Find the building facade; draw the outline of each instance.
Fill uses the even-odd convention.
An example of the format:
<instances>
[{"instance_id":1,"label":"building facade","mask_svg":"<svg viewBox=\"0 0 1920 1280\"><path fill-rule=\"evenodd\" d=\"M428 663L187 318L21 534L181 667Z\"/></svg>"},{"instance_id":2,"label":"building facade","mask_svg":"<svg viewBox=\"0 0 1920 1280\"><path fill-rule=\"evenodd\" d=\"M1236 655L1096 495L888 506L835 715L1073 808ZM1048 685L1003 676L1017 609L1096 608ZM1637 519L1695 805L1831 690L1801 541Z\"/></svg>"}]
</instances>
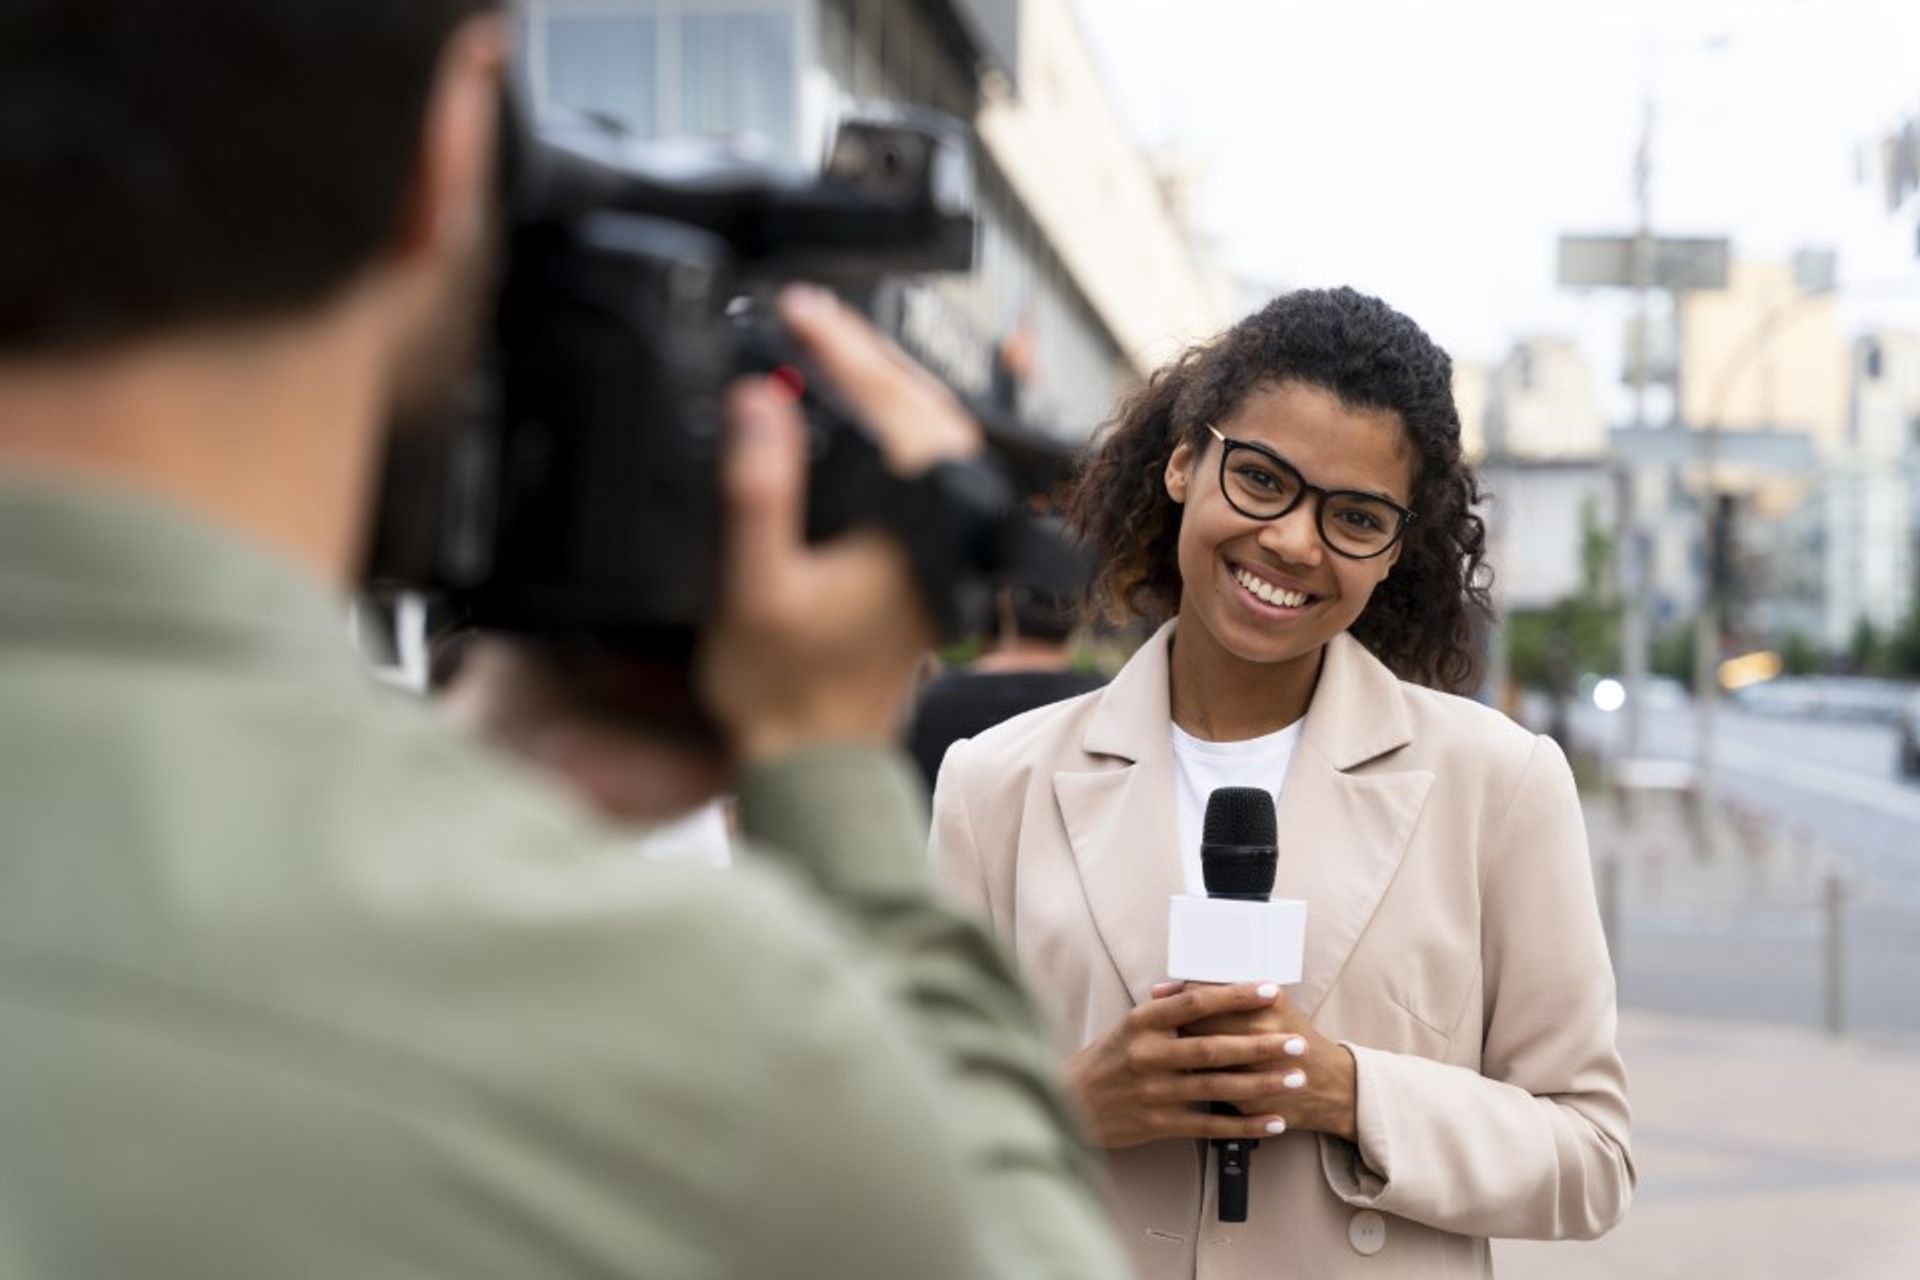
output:
<instances>
[{"instance_id":1,"label":"building facade","mask_svg":"<svg viewBox=\"0 0 1920 1280\"><path fill-rule=\"evenodd\" d=\"M1487 377L1482 406L1481 434L1488 457L1533 460L1595 459L1607 449L1606 415L1586 355L1573 341L1560 337L1537 336L1518 341Z\"/></svg>"},{"instance_id":2,"label":"building facade","mask_svg":"<svg viewBox=\"0 0 1920 1280\"><path fill-rule=\"evenodd\" d=\"M975 125L976 241L972 273L903 281L881 300L881 317L906 347L971 401L1068 446L1083 441L1149 368L1147 353L1225 323L1205 283L1204 258L1152 186L1146 164L1121 135L1067 0L522 0L518 10L524 85L536 111L570 109L613 119L638 140L706 135L796 169L818 165L836 117L851 103L879 100L934 108ZM1057 161L1062 138L1094 151L1128 193L1089 205L1080 189L1086 175ZM1125 256L1097 246L1116 236L1132 247ZM1077 87L1071 96L1055 92L1064 75Z\"/></svg>"},{"instance_id":3,"label":"building facade","mask_svg":"<svg viewBox=\"0 0 1920 1280\"><path fill-rule=\"evenodd\" d=\"M1920 334L1881 332L1864 335L1853 344L1850 355L1850 393L1844 438L1823 469L1814 497L1824 584L1821 637L1830 650L1843 650L1862 619L1883 633L1901 624L1915 604L1916 539L1920 539Z\"/></svg>"}]
</instances>

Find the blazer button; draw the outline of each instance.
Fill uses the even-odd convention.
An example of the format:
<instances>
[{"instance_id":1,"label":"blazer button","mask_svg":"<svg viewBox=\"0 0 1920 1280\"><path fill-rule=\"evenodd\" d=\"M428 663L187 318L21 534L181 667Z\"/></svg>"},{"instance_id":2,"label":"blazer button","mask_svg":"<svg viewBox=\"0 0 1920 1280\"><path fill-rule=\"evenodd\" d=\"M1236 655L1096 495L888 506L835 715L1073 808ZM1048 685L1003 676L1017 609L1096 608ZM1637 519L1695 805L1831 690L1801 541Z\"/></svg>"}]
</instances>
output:
<instances>
[{"instance_id":1,"label":"blazer button","mask_svg":"<svg viewBox=\"0 0 1920 1280\"><path fill-rule=\"evenodd\" d=\"M1350 1221L1348 1234L1351 1247L1358 1253L1365 1256L1371 1256L1380 1252L1386 1244L1387 1225L1383 1214L1372 1210L1363 1210L1354 1214Z\"/></svg>"}]
</instances>

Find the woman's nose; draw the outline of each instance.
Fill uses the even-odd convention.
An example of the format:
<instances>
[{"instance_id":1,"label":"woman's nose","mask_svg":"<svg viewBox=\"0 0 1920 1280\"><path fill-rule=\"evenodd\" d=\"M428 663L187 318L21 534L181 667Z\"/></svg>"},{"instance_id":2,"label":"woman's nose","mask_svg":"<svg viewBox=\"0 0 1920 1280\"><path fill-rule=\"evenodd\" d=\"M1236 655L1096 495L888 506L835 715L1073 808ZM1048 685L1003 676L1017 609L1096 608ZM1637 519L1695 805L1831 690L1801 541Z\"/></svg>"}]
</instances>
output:
<instances>
[{"instance_id":1,"label":"woman's nose","mask_svg":"<svg viewBox=\"0 0 1920 1280\"><path fill-rule=\"evenodd\" d=\"M1266 522L1259 535L1258 541L1263 548L1287 563L1316 566L1323 560L1325 549L1317 526L1313 497L1309 495L1290 511L1276 519Z\"/></svg>"}]
</instances>

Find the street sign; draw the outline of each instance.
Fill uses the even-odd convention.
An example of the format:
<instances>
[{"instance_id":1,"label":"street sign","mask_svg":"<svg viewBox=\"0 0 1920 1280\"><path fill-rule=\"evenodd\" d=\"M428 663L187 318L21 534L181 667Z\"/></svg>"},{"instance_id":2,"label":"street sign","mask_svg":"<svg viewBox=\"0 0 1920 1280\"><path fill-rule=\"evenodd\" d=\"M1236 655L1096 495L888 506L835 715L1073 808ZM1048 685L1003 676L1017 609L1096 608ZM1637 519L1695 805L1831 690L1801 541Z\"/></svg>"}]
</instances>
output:
<instances>
[{"instance_id":1,"label":"street sign","mask_svg":"<svg viewBox=\"0 0 1920 1280\"><path fill-rule=\"evenodd\" d=\"M1802 248L1793 253L1791 263L1792 277L1796 288L1807 295L1833 292L1837 277L1837 255L1834 250L1822 248Z\"/></svg>"},{"instance_id":2,"label":"street sign","mask_svg":"<svg viewBox=\"0 0 1920 1280\"><path fill-rule=\"evenodd\" d=\"M1691 289L1725 289L1728 275L1729 243L1725 237L1657 237L1652 240L1652 262L1646 283L1651 287L1672 291ZM1573 287L1635 287L1638 283L1634 271L1634 237L1562 235L1558 243L1558 284Z\"/></svg>"},{"instance_id":3,"label":"street sign","mask_svg":"<svg viewBox=\"0 0 1920 1280\"><path fill-rule=\"evenodd\" d=\"M1715 432L1718 457L1725 463L1773 474L1805 476L1818 464L1812 438L1798 432L1751 429L1707 428ZM1702 428L1653 428L1613 427L1608 432L1609 455L1639 467L1683 467L1699 461Z\"/></svg>"}]
</instances>

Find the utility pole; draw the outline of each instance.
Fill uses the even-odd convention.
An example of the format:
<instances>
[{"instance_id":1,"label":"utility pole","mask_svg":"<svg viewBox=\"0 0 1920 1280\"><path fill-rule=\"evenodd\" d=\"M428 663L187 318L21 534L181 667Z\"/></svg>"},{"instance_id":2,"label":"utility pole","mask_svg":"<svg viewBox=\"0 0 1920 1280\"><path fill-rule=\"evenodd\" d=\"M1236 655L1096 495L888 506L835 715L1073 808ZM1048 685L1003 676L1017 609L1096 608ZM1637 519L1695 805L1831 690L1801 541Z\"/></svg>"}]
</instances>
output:
<instances>
[{"instance_id":1,"label":"utility pole","mask_svg":"<svg viewBox=\"0 0 1920 1280\"><path fill-rule=\"evenodd\" d=\"M1699 435L1701 511L1700 530L1703 569L1701 597L1694 638L1696 792L1703 815L1710 814L1715 787L1715 725L1724 616L1727 603L1725 571L1732 555L1730 541L1724 557L1715 554L1721 538L1731 539L1732 528L1720 529L1721 509L1718 481L1721 430L1735 378L1752 362L1765 356L1783 321L1803 306L1832 294L1836 286L1834 257L1831 250L1801 250L1795 258L1793 295L1769 309L1724 366L1705 410L1705 420L1694 425Z\"/></svg>"},{"instance_id":2,"label":"utility pole","mask_svg":"<svg viewBox=\"0 0 1920 1280\"><path fill-rule=\"evenodd\" d=\"M1631 457L1618 458L1616 535L1621 606L1621 671L1626 694L1622 760L1633 760L1641 756L1646 657L1645 556L1638 512L1638 474ZM1633 167L1636 225L1632 240L1630 270L1635 304L1629 355L1633 397L1633 426L1637 431L1647 428L1649 301L1653 283L1655 242L1651 222L1651 150L1655 116L1654 100L1650 92L1643 95L1641 128Z\"/></svg>"}]
</instances>

